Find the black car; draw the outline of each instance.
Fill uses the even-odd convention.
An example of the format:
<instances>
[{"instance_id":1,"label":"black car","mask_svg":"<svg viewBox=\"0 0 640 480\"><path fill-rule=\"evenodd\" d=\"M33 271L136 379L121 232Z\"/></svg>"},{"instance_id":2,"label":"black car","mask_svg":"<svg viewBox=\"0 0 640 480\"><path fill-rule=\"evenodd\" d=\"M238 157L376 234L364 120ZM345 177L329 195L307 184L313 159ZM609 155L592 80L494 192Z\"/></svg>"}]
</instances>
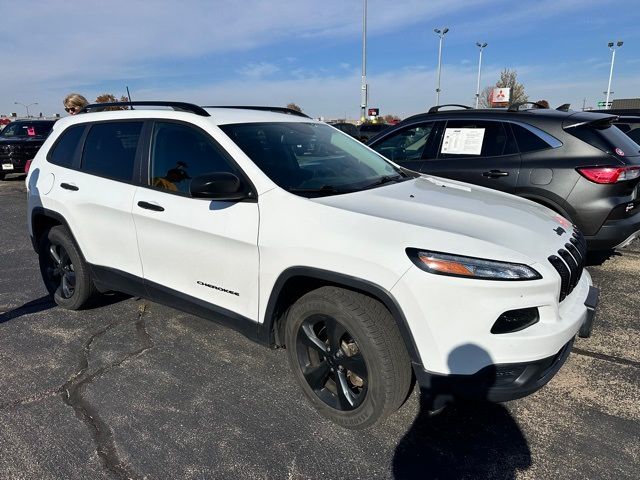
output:
<instances>
[{"instance_id":1,"label":"black car","mask_svg":"<svg viewBox=\"0 0 640 480\"><path fill-rule=\"evenodd\" d=\"M366 143L369 140L383 131L389 128L391 125L383 123L363 123L358 128L360 140Z\"/></svg>"},{"instance_id":2,"label":"black car","mask_svg":"<svg viewBox=\"0 0 640 480\"><path fill-rule=\"evenodd\" d=\"M0 133L0 180L4 179L5 175L11 173L23 173L27 161L33 158L46 139L52 128L56 120L16 120L7 125Z\"/></svg>"},{"instance_id":3,"label":"black car","mask_svg":"<svg viewBox=\"0 0 640 480\"><path fill-rule=\"evenodd\" d=\"M457 110L443 110L436 106L428 112L411 117L370 140L369 146L400 165L409 169L497 189L529 199L546 206L573 222L585 234L590 250L608 249L626 245L640 233L640 146L611 124L618 117L606 114L544 109L520 109L521 105L514 105L504 110L490 109L484 110L467 107Z\"/></svg>"}]
</instances>

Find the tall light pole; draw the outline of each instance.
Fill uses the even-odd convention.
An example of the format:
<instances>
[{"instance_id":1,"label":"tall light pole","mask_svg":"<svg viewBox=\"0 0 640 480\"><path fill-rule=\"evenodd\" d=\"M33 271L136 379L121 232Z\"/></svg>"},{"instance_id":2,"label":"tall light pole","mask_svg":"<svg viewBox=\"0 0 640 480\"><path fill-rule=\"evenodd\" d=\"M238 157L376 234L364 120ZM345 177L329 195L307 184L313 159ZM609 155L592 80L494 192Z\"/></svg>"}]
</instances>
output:
<instances>
[{"instance_id":1,"label":"tall light pole","mask_svg":"<svg viewBox=\"0 0 640 480\"><path fill-rule=\"evenodd\" d=\"M605 108L610 108L609 101L611 90L612 77L616 50L623 45L623 41L617 41L614 46L614 42L608 42L608 46L612 52L612 56L610 72L608 85L606 95Z\"/></svg>"},{"instance_id":2,"label":"tall light pole","mask_svg":"<svg viewBox=\"0 0 640 480\"><path fill-rule=\"evenodd\" d=\"M26 105L26 104L19 102L14 102L14 104L24 106L26 109L27 114L27 118L30 118L29 107L34 105L38 105L38 103L37 102Z\"/></svg>"},{"instance_id":3,"label":"tall light pole","mask_svg":"<svg viewBox=\"0 0 640 480\"><path fill-rule=\"evenodd\" d=\"M485 42L481 44L480 42L476 42L476 44L479 48L479 58L478 71L477 82L476 99L475 108L478 109L479 105L479 98L481 73L482 57L483 49L487 47L488 43Z\"/></svg>"},{"instance_id":4,"label":"tall light pole","mask_svg":"<svg viewBox=\"0 0 640 480\"><path fill-rule=\"evenodd\" d=\"M436 95L436 106L439 105L440 100L440 96L441 88L440 90L441 70L442 48L443 39L445 34L450 30L446 27L442 29L434 29L434 31L439 37L439 41L438 64L437 82Z\"/></svg>"},{"instance_id":5,"label":"tall light pole","mask_svg":"<svg viewBox=\"0 0 640 480\"><path fill-rule=\"evenodd\" d=\"M363 0L363 19L362 42L362 65L361 88L361 120L363 123L366 118L366 112L368 101L368 87L366 77L366 34L367 12L367 0Z\"/></svg>"}]
</instances>

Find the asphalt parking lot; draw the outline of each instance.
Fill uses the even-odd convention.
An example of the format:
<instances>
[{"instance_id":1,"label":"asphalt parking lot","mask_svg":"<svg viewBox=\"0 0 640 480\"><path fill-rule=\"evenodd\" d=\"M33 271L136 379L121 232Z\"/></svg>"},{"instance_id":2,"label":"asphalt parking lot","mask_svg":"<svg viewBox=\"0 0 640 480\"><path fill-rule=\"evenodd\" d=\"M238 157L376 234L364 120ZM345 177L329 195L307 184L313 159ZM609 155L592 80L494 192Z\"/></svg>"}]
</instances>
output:
<instances>
[{"instance_id":1,"label":"asphalt parking lot","mask_svg":"<svg viewBox=\"0 0 640 480\"><path fill-rule=\"evenodd\" d=\"M284 352L268 350L217 324L141 299L110 295L88 310L73 313L56 307L47 297L26 230L26 201L23 177L12 176L0 184L0 462L0 479L194 478L290 479L397 478L509 478L542 479L573 478L638 478L640 466L640 243L636 242L619 254L594 258L590 272L602 292L594 334L589 340L578 339L568 362L552 382L533 396L503 405L457 404L432 417L422 408L416 391L402 409L381 425L363 432L346 431L319 417L304 399L290 374Z\"/></svg>"}]
</instances>

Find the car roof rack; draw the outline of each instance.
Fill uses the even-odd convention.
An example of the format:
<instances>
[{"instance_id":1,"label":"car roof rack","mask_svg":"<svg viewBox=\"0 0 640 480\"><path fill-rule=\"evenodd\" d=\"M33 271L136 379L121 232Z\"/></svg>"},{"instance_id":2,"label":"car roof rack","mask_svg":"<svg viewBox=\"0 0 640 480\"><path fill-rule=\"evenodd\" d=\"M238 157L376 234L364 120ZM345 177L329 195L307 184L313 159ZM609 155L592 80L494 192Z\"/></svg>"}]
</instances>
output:
<instances>
[{"instance_id":1,"label":"car roof rack","mask_svg":"<svg viewBox=\"0 0 640 480\"><path fill-rule=\"evenodd\" d=\"M428 113L435 113L439 112L440 109L444 107L459 107L466 110L467 109L474 109L471 107L466 105L456 104L445 104L443 105L439 105L429 108Z\"/></svg>"},{"instance_id":2,"label":"car roof rack","mask_svg":"<svg viewBox=\"0 0 640 480\"><path fill-rule=\"evenodd\" d=\"M110 107L119 107L150 106L155 106L170 107L174 110L192 113L202 116L211 116L208 112L201 107L191 103L167 101L128 101L126 102L111 102L90 104L81 109L79 113L88 113L92 111L100 112Z\"/></svg>"},{"instance_id":3,"label":"car roof rack","mask_svg":"<svg viewBox=\"0 0 640 480\"><path fill-rule=\"evenodd\" d=\"M532 105L540 109L546 109L547 107L537 102L515 102L517 103L510 104L508 108L507 107L507 111L511 112L515 112L519 111L520 107L524 105Z\"/></svg>"},{"instance_id":4,"label":"car roof rack","mask_svg":"<svg viewBox=\"0 0 640 480\"><path fill-rule=\"evenodd\" d=\"M216 106L212 105L210 106L204 106L201 108L216 108L239 109L253 110L264 111L269 111L279 113L283 113L302 117L307 118L312 118L307 115L303 113L293 109L285 107L258 106L241 106L219 105Z\"/></svg>"},{"instance_id":5,"label":"car roof rack","mask_svg":"<svg viewBox=\"0 0 640 480\"><path fill-rule=\"evenodd\" d=\"M568 112L570 108L571 103L565 103L556 108L556 110L561 111Z\"/></svg>"}]
</instances>

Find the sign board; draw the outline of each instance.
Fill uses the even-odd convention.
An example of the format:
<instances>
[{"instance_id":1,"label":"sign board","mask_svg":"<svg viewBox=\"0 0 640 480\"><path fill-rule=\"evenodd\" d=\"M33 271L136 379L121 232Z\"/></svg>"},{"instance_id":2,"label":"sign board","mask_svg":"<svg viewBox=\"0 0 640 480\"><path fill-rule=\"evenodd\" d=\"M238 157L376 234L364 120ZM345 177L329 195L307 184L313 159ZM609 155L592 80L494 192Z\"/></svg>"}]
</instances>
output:
<instances>
[{"instance_id":1,"label":"sign board","mask_svg":"<svg viewBox=\"0 0 640 480\"><path fill-rule=\"evenodd\" d=\"M378 116L379 114L379 108L369 108L368 111L368 115L371 116Z\"/></svg>"},{"instance_id":2,"label":"sign board","mask_svg":"<svg viewBox=\"0 0 640 480\"><path fill-rule=\"evenodd\" d=\"M491 97L490 99L491 105L495 107L500 106L508 106L510 102L510 88L495 87L492 91Z\"/></svg>"},{"instance_id":3,"label":"sign board","mask_svg":"<svg viewBox=\"0 0 640 480\"><path fill-rule=\"evenodd\" d=\"M483 128L446 128L445 130L441 153L448 154L475 155L480 155L481 153L485 129Z\"/></svg>"},{"instance_id":4,"label":"sign board","mask_svg":"<svg viewBox=\"0 0 640 480\"><path fill-rule=\"evenodd\" d=\"M597 105L599 106L597 107L610 107L612 103L612 102L599 101Z\"/></svg>"}]
</instances>

